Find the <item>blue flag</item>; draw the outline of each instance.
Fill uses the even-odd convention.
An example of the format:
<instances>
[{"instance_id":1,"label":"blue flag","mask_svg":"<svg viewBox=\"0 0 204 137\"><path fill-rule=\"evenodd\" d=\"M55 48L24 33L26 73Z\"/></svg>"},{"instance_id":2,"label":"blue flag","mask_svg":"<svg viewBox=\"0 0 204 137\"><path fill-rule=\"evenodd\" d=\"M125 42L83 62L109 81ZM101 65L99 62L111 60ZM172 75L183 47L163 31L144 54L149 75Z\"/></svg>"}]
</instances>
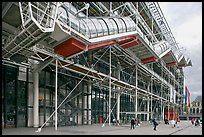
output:
<instances>
[{"instance_id":1,"label":"blue flag","mask_svg":"<svg viewBox=\"0 0 204 137\"><path fill-rule=\"evenodd\" d=\"M187 100L188 96L187 87L185 87L185 101L184 99L186 106L187 104Z\"/></svg>"}]
</instances>

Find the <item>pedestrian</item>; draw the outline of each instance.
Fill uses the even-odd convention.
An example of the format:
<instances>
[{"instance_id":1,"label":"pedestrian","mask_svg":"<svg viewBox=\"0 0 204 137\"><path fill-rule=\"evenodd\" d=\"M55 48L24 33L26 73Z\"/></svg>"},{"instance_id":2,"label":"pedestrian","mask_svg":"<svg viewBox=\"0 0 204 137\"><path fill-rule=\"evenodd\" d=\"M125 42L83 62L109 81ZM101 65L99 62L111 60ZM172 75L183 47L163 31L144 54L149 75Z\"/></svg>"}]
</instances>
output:
<instances>
[{"instance_id":1,"label":"pedestrian","mask_svg":"<svg viewBox=\"0 0 204 137\"><path fill-rule=\"evenodd\" d=\"M137 120L137 125L140 126L141 124L141 122L139 118Z\"/></svg>"},{"instance_id":2,"label":"pedestrian","mask_svg":"<svg viewBox=\"0 0 204 137\"><path fill-rule=\"evenodd\" d=\"M131 129L134 129L135 125L135 119L133 117L131 120Z\"/></svg>"},{"instance_id":3,"label":"pedestrian","mask_svg":"<svg viewBox=\"0 0 204 137\"><path fill-rule=\"evenodd\" d=\"M165 124L169 124L168 119L163 120L165 121Z\"/></svg>"},{"instance_id":4,"label":"pedestrian","mask_svg":"<svg viewBox=\"0 0 204 137\"><path fill-rule=\"evenodd\" d=\"M177 118L176 123L176 127L179 128L179 122L180 122L179 118Z\"/></svg>"},{"instance_id":5,"label":"pedestrian","mask_svg":"<svg viewBox=\"0 0 204 137\"><path fill-rule=\"evenodd\" d=\"M175 120L173 119L172 118L171 123L172 128L176 127L175 126Z\"/></svg>"},{"instance_id":6,"label":"pedestrian","mask_svg":"<svg viewBox=\"0 0 204 137\"><path fill-rule=\"evenodd\" d=\"M195 121L195 125L196 127L200 125L200 123L198 117Z\"/></svg>"},{"instance_id":7,"label":"pedestrian","mask_svg":"<svg viewBox=\"0 0 204 137\"><path fill-rule=\"evenodd\" d=\"M158 124L155 119L152 120L153 126L154 128L152 129L156 131L157 128L155 128L159 125Z\"/></svg>"},{"instance_id":8,"label":"pedestrian","mask_svg":"<svg viewBox=\"0 0 204 137\"><path fill-rule=\"evenodd\" d=\"M135 127L137 127L137 118L135 118Z\"/></svg>"},{"instance_id":9,"label":"pedestrian","mask_svg":"<svg viewBox=\"0 0 204 137\"><path fill-rule=\"evenodd\" d=\"M116 119L114 117L113 121L113 125L116 125Z\"/></svg>"},{"instance_id":10,"label":"pedestrian","mask_svg":"<svg viewBox=\"0 0 204 137\"><path fill-rule=\"evenodd\" d=\"M116 120L116 125L119 126L119 120Z\"/></svg>"},{"instance_id":11,"label":"pedestrian","mask_svg":"<svg viewBox=\"0 0 204 137\"><path fill-rule=\"evenodd\" d=\"M136 118L135 121L135 123L137 127L140 126L140 122L141 123L139 118Z\"/></svg>"},{"instance_id":12,"label":"pedestrian","mask_svg":"<svg viewBox=\"0 0 204 137\"><path fill-rule=\"evenodd\" d=\"M195 122L193 117L191 120L192 125L194 125L194 121Z\"/></svg>"}]
</instances>

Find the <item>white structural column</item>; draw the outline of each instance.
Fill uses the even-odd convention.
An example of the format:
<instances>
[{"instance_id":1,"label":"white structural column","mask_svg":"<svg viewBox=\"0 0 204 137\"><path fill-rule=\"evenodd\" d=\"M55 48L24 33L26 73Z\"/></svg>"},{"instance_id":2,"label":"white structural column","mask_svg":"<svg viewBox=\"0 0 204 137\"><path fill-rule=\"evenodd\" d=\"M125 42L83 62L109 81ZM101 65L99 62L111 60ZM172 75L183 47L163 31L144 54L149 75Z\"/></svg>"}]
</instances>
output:
<instances>
[{"instance_id":1,"label":"white structural column","mask_svg":"<svg viewBox=\"0 0 204 137\"><path fill-rule=\"evenodd\" d=\"M150 84L151 92L152 93L151 96L151 119L153 119L153 101L152 97L153 91L153 76L151 76ZM153 72L153 62L151 65L151 69Z\"/></svg>"},{"instance_id":2,"label":"white structural column","mask_svg":"<svg viewBox=\"0 0 204 137\"><path fill-rule=\"evenodd\" d=\"M153 105L152 102L153 104L152 98L152 94L151 95L151 120L153 117ZM154 93L153 92L153 81L152 77L150 83L151 93Z\"/></svg>"},{"instance_id":3,"label":"white structural column","mask_svg":"<svg viewBox=\"0 0 204 137\"><path fill-rule=\"evenodd\" d=\"M161 91L161 98L162 96L163 97L164 90L163 92L164 89L163 87L164 79L163 81L164 77L164 73L163 75L164 71L164 70L163 66L164 67L162 62L161 69L161 78L162 76L161 88L160 93ZM164 106L163 105L162 98L161 99L160 101L162 102L160 102L161 106L161 111L160 109L161 113L160 111L161 115L161 119L163 122L164 118L163 120L164 116L163 109Z\"/></svg>"},{"instance_id":4,"label":"white structural column","mask_svg":"<svg viewBox=\"0 0 204 137\"><path fill-rule=\"evenodd\" d=\"M112 2L110 2L110 18L113 14L112 7Z\"/></svg>"},{"instance_id":5,"label":"white structural column","mask_svg":"<svg viewBox=\"0 0 204 137\"><path fill-rule=\"evenodd\" d=\"M117 87L117 121L118 119L120 123L120 94L121 96L120 91L120 87ZM121 67L119 63L118 66L116 73L116 77L119 81L120 79L120 75Z\"/></svg>"},{"instance_id":6,"label":"white structural column","mask_svg":"<svg viewBox=\"0 0 204 137\"><path fill-rule=\"evenodd\" d=\"M92 104L91 106L92 101L90 100L92 100L91 96L92 90L92 86L91 81L88 81L88 86L87 93L88 93L87 97L88 101L87 108L87 114L88 116L87 117L89 118L87 119L88 121L87 120L88 124L91 124L92 122L92 113L91 108ZM91 67L90 65L91 68L93 64L93 58L91 50L89 53L88 51L88 59L87 57L89 64L90 62Z\"/></svg>"},{"instance_id":7,"label":"white structural column","mask_svg":"<svg viewBox=\"0 0 204 137\"><path fill-rule=\"evenodd\" d=\"M170 114L169 111L170 113L169 108L170 110L169 105L169 101L168 104L168 121L170 117Z\"/></svg>"},{"instance_id":8,"label":"white structural column","mask_svg":"<svg viewBox=\"0 0 204 137\"><path fill-rule=\"evenodd\" d=\"M91 120L92 118L91 115L92 117L91 110L91 92L92 88L91 83L90 81L88 84L88 122L89 120L88 124L91 124Z\"/></svg>"},{"instance_id":9,"label":"white structural column","mask_svg":"<svg viewBox=\"0 0 204 137\"><path fill-rule=\"evenodd\" d=\"M109 57L109 119L108 117L109 121L109 125L110 127L111 117L111 45L109 49L110 50Z\"/></svg>"},{"instance_id":10,"label":"white structural column","mask_svg":"<svg viewBox=\"0 0 204 137\"><path fill-rule=\"evenodd\" d=\"M58 61L56 58L56 73L55 77L56 75L55 80L55 130L57 130L57 83L58 85L57 80L58 75L57 77L58 69L58 67L57 69L58 65Z\"/></svg>"},{"instance_id":11,"label":"white structural column","mask_svg":"<svg viewBox=\"0 0 204 137\"><path fill-rule=\"evenodd\" d=\"M150 110L149 112L150 99L148 94L147 101L147 121L149 121L149 114ZM150 94L150 82L148 85L148 91Z\"/></svg>"},{"instance_id":12,"label":"white structural column","mask_svg":"<svg viewBox=\"0 0 204 137\"><path fill-rule=\"evenodd\" d=\"M82 101L83 115L83 124L89 124L87 123L88 121L88 85L83 84L82 89L83 90Z\"/></svg>"},{"instance_id":13,"label":"white structural column","mask_svg":"<svg viewBox=\"0 0 204 137\"><path fill-rule=\"evenodd\" d=\"M117 96L117 121L118 119L120 123L120 93L118 93ZM120 87L118 87L118 91L120 91Z\"/></svg>"},{"instance_id":14,"label":"white structural column","mask_svg":"<svg viewBox=\"0 0 204 137\"><path fill-rule=\"evenodd\" d=\"M171 100L171 93L170 80L170 72L168 76L169 90L169 94L168 92L169 96L168 107L168 121L170 117L170 112L169 114L170 110L170 106Z\"/></svg>"},{"instance_id":15,"label":"white structural column","mask_svg":"<svg viewBox=\"0 0 204 137\"><path fill-rule=\"evenodd\" d=\"M135 117L137 117L137 103L138 105L137 100L137 93L138 83L138 79L137 75L138 77L137 72L137 67L138 67L136 63L135 72L135 85L136 89L135 96Z\"/></svg>"},{"instance_id":16,"label":"white structural column","mask_svg":"<svg viewBox=\"0 0 204 137\"><path fill-rule=\"evenodd\" d=\"M33 80L34 92L33 101L34 99L33 110L33 127L39 127L39 107L38 109L39 103L38 97L39 95L39 73L35 71L33 73Z\"/></svg>"},{"instance_id":17,"label":"white structural column","mask_svg":"<svg viewBox=\"0 0 204 137\"><path fill-rule=\"evenodd\" d=\"M160 111L161 115L161 120L163 120L163 103L161 98L160 102L161 100L161 113Z\"/></svg>"},{"instance_id":18,"label":"white structural column","mask_svg":"<svg viewBox=\"0 0 204 137\"><path fill-rule=\"evenodd\" d=\"M165 116L164 110L165 104L163 102L162 113L163 114L162 117L163 115L162 119L164 122Z\"/></svg>"},{"instance_id":19,"label":"white structural column","mask_svg":"<svg viewBox=\"0 0 204 137\"><path fill-rule=\"evenodd\" d=\"M149 110L150 100L148 95L147 100L147 121L149 121Z\"/></svg>"}]
</instances>

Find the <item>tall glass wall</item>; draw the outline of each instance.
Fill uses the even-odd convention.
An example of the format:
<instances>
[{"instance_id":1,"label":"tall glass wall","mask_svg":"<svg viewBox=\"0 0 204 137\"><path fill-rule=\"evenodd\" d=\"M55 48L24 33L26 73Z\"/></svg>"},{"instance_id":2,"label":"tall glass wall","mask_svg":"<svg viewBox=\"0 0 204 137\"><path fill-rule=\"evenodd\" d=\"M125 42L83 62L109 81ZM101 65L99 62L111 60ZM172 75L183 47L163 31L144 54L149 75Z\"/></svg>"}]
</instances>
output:
<instances>
[{"instance_id":1,"label":"tall glass wall","mask_svg":"<svg viewBox=\"0 0 204 137\"><path fill-rule=\"evenodd\" d=\"M17 75L18 77L18 69L17 67L5 66L3 64L2 69L2 128L22 127L24 127L26 126L27 116L27 96L26 91L27 93L26 86L26 82L24 81L18 80Z\"/></svg>"}]
</instances>

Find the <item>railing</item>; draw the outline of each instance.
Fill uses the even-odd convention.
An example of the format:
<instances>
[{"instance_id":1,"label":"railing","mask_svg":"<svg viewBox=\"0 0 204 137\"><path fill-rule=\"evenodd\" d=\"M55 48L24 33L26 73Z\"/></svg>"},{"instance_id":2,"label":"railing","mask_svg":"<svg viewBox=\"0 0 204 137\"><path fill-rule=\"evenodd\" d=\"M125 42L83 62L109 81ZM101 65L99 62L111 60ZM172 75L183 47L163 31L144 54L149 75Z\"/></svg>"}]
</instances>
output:
<instances>
[{"instance_id":1,"label":"railing","mask_svg":"<svg viewBox=\"0 0 204 137\"><path fill-rule=\"evenodd\" d=\"M25 27L31 20L42 30L40 31L46 32L50 32L54 31L55 22L57 14L58 4L58 2L19 2L19 6L21 17L23 27Z\"/></svg>"}]
</instances>

